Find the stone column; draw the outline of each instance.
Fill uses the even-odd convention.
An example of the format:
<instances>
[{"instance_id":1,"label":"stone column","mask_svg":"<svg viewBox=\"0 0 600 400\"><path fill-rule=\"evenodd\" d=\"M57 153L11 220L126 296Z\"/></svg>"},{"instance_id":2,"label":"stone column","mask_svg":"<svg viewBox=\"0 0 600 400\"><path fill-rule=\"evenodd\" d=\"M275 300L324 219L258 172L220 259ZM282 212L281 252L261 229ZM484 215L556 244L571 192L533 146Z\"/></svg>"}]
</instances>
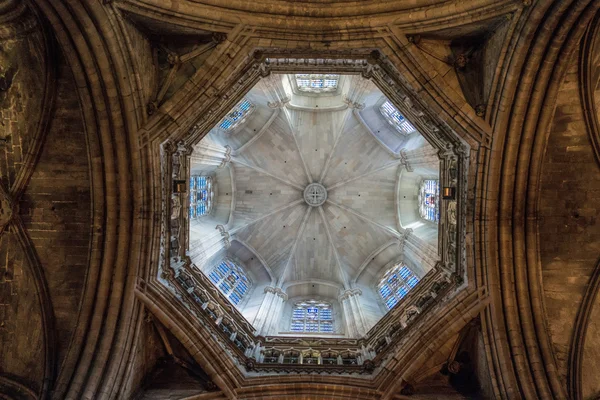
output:
<instances>
[{"instance_id":1,"label":"stone column","mask_svg":"<svg viewBox=\"0 0 600 400\"><path fill-rule=\"evenodd\" d=\"M440 161L437 150L427 143L422 147L408 151L404 149L400 149L400 156L403 164L406 168L407 171L411 172L417 169L423 168L428 169L439 169Z\"/></svg>"},{"instance_id":2,"label":"stone column","mask_svg":"<svg viewBox=\"0 0 600 400\"><path fill-rule=\"evenodd\" d=\"M264 290L265 295L262 302L259 310L254 320L253 325L256 329L256 334L259 335L266 336L273 333L276 329L281 316L282 309L284 304L287 299L287 295L279 288L270 286L267 286Z\"/></svg>"},{"instance_id":3,"label":"stone column","mask_svg":"<svg viewBox=\"0 0 600 400\"><path fill-rule=\"evenodd\" d=\"M367 332L365 320L360 302L358 298L362 295L362 291L359 289L347 289L337 298L342 306L346 323L348 337L363 337Z\"/></svg>"},{"instance_id":4,"label":"stone column","mask_svg":"<svg viewBox=\"0 0 600 400\"><path fill-rule=\"evenodd\" d=\"M438 257L438 251L437 246L430 244L414 235L410 229L407 229L403 238L403 243L400 244L401 250L404 254L410 255L412 259L419 262L423 266L423 271L412 271L421 279L425 273L436 266Z\"/></svg>"},{"instance_id":5,"label":"stone column","mask_svg":"<svg viewBox=\"0 0 600 400\"><path fill-rule=\"evenodd\" d=\"M213 143L206 143L206 141L202 141L197 145L195 146L191 158L192 164L199 164L209 166L214 166L218 168L221 168L225 166L230 162L232 149L229 145L223 146Z\"/></svg>"},{"instance_id":6,"label":"stone column","mask_svg":"<svg viewBox=\"0 0 600 400\"><path fill-rule=\"evenodd\" d=\"M194 264L200 267L204 266L215 254L230 247L231 245L229 238L229 234L225 229L223 225L217 225L214 233L200 240L190 244L188 254Z\"/></svg>"}]
</instances>

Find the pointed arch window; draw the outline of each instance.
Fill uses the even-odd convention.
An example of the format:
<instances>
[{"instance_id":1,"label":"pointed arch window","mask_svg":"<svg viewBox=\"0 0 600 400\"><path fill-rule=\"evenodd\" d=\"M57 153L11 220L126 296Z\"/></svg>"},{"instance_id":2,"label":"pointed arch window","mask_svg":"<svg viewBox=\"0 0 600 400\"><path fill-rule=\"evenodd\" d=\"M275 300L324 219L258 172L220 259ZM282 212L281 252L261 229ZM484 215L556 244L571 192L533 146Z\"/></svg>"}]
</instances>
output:
<instances>
[{"instance_id":1,"label":"pointed arch window","mask_svg":"<svg viewBox=\"0 0 600 400\"><path fill-rule=\"evenodd\" d=\"M434 222L439 222L439 180L425 179L420 183L418 199L420 216L424 219Z\"/></svg>"},{"instance_id":2,"label":"pointed arch window","mask_svg":"<svg viewBox=\"0 0 600 400\"><path fill-rule=\"evenodd\" d=\"M213 203L213 181L212 177L204 176L192 176L190 179L190 204L189 215L191 219L198 218L210 213Z\"/></svg>"},{"instance_id":3,"label":"pointed arch window","mask_svg":"<svg viewBox=\"0 0 600 400\"><path fill-rule=\"evenodd\" d=\"M209 274L209 278L215 285L234 305L238 305L247 293L251 286L251 283L243 269L238 265L232 261L227 259L220 262Z\"/></svg>"},{"instance_id":4,"label":"pointed arch window","mask_svg":"<svg viewBox=\"0 0 600 400\"><path fill-rule=\"evenodd\" d=\"M248 100L244 98L224 117L218 125L220 128L226 131L230 130L241 124L255 109L254 105Z\"/></svg>"},{"instance_id":5,"label":"pointed arch window","mask_svg":"<svg viewBox=\"0 0 600 400\"><path fill-rule=\"evenodd\" d=\"M314 300L300 301L294 305L290 330L293 332L306 333L334 333L333 322L332 308L331 303Z\"/></svg>"},{"instance_id":6,"label":"pointed arch window","mask_svg":"<svg viewBox=\"0 0 600 400\"><path fill-rule=\"evenodd\" d=\"M339 81L339 75L335 74L295 74L296 82L296 86L300 92L317 93L323 93L334 92L337 90Z\"/></svg>"},{"instance_id":7,"label":"pointed arch window","mask_svg":"<svg viewBox=\"0 0 600 400\"><path fill-rule=\"evenodd\" d=\"M408 135L416 131L414 127L398 110L388 99L381 105L380 109L381 113L391 126L392 125L400 134Z\"/></svg>"},{"instance_id":8,"label":"pointed arch window","mask_svg":"<svg viewBox=\"0 0 600 400\"><path fill-rule=\"evenodd\" d=\"M418 284L419 280L413 272L405 264L397 264L385 273L378 286L379 292L387 308L390 309L394 307L398 302L408 294L408 292Z\"/></svg>"}]
</instances>

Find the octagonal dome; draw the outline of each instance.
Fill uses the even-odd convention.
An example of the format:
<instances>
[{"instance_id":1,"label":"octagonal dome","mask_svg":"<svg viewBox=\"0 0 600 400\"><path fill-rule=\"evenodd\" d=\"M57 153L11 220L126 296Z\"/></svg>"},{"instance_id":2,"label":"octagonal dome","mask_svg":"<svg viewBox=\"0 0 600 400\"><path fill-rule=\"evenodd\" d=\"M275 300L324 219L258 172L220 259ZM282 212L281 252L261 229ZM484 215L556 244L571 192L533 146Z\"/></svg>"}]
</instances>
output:
<instances>
[{"instance_id":1,"label":"octagonal dome","mask_svg":"<svg viewBox=\"0 0 600 400\"><path fill-rule=\"evenodd\" d=\"M191 200L189 254L194 264L208 275L225 259L233 260L246 272L252 287L234 295L237 307L250 322L261 326L261 308L268 287L280 290L290 299L280 308L278 321L256 330L269 335L291 334L293 299L313 299L334 303L336 328L333 332L299 332L356 337L362 336L433 268L438 260L438 216L439 184L426 200L419 193L424 181L437 182L439 178L439 159L436 151L372 82L357 75L309 74L275 74L262 80L196 145L192 154L190 177L211 181L210 190L194 188ZM397 275L389 276L385 273L398 265L407 267L413 280ZM352 306L344 306L342 296L350 292L359 294ZM234 291L235 282L224 283L215 282L225 294ZM223 247L213 244L226 233L229 243ZM429 220L422 212L423 207L431 207ZM362 315L359 322L349 313ZM310 90L300 90L304 83Z\"/></svg>"}]
</instances>

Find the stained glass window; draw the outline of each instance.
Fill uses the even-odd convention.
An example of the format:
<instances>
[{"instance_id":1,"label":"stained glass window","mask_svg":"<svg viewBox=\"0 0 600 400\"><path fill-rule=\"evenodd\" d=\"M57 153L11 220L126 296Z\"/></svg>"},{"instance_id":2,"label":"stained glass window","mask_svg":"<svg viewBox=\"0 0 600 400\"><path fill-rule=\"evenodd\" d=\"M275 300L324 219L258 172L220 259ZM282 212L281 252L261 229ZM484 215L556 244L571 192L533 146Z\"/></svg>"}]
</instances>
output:
<instances>
[{"instance_id":1,"label":"stained glass window","mask_svg":"<svg viewBox=\"0 0 600 400\"><path fill-rule=\"evenodd\" d=\"M333 74L295 74L297 89L302 92L317 93L335 92L337 90L339 79L339 75Z\"/></svg>"},{"instance_id":2,"label":"stained glass window","mask_svg":"<svg viewBox=\"0 0 600 400\"><path fill-rule=\"evenodd\" d=\"M416 130L389 100L386 100L380 108L381 113L390 124L399 132L403 134L408 135L416 131Z\"/></svg>"},{"instance_id":3,"label":"stained glass window","mask_svg":"<svg viewBox=\"0 0 600 400\"><path fill-rule=\"evenodd\" d=\"M314 300L309 300L296 303L293 310L291 326L290 330L293 332L312 333L333 333L333 320L331 304Z\"/></svg>"},{"instance_id":4,"label":"stained glass window","mask_svg":"<svg viewBox=\"0 0 600 400\"><path fill-rule=\"evenodd\" d=\"M407 266L403 264L398 264L387 271L378 285L378 289L381 296L388 309L393 308L401 299L405 297L412 288L415 287L419 280Z\"/></svg>"},{"instance_id":5,"label":"stained glass window","mask_svg":"<svg viewBox=\"0 0 600 400\"><path fill-rule=\"evenodd\" d=\"M240 124L251 114L255 107L247 99L243 99L222 119L218 126L224 130L230 130Z\"/></svg>"},{"instance_id":6,"label":"stained glass window","mask_svg":"<svg viewBox=\"0 0 600 400\"><path fill-rule=\"evenodd\" d=\"M422 181L420 185L418 199L420 216L425 219L437 223L439 220L439 181L437 180L427 179Z\"/></svg>"},{"instance_id":7,"label":"stained glass window","mask_svg":"<svg viewBox=\"0 0 600 400\"><path fill-rule=\"evenodd\" d=\"M238 305L251 286L250 282L242 268L230 260L222 260L209 274L209 278L215 285L234 305Z\"/></svg>"},{"instance_id":8,"label":"stained glass window","mask_svg":"<svg viewBox=\"0 0 600 400\"><path fill-rule=\"evenodd\" d=\"M189 215L191 219L201 217L209 213L212 207L213 195L213 181L211 177L201 176L192 176L190 179L190 206Z\"/></svg>"}]
</instances>

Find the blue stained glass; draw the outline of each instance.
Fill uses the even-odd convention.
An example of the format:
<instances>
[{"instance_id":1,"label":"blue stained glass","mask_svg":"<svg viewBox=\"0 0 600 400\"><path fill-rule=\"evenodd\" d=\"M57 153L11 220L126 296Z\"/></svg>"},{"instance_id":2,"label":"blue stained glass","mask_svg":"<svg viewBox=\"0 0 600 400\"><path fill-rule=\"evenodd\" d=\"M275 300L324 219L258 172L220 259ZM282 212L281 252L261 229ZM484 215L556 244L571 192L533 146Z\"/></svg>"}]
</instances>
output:
<instances>
[{"instance_id":1,"label":"blue stained glass","mask_svg":"<svg viewBox=\"0 0 600 400\"><path fill-rule=\"evenodd\" d=\"M400 286L397 290L397 294L400 299L404 298L408 293L408 289L404 286Z\"/></svg>"},{"instance_id":2,"label":"blue stained glass","mask_svg":"<svg viewBox=\"0 0 600 400\"><path fill-rule=\"evenodd\" d=\"M419 281L414 275L407 280L407 283L411 288L416 286Z\"/></svg>"},{"instance_id":3,"label":"blue stained glass","mask_svg":"<svg viewBox=\"0 0 600 400\"><path fill-rule=\"evenodd\" d=\"M386 304L388 308L389 309L391 309L396 303L397 305L398 300L394 297L392 296L386 300Z\"/></svg>"},{"instance_id":4,"label":"blue stained glass","mask_svg":"<svg viewBox=\"0 0 600 400\"><path fill-rule=\"evenodd\" d=\"M219 127L225 130L228 130L234 127L242 120L253 110L253 106L247 99L243 99L226 115L219 125Z\"/></svg>"},{"instance_id":5,"label":"blue stained glass","mask_svg":"<svg viewBox=\"0 0 600 400\"><path fill-rule=\"evenodd\" d=\"M190 210L190 218L195 218L196 216L196 212L195 208L191 207Z\"/></svg>"},{"instance_id":6,"label":"blue stained glass","mask_svg":"<svg viewBox=\"0 0 600 400\"><path fill-rule=\"evenodd\" d=\"M226 119L218 126L225 130L229 129L233 124L233 121L229 120L230 119Z\"/></svg>"},{"instance_id":7,"label":"blue stained glass","mask_svg":"<svg viewBox=\"0 0 600 400\"><path fill-rule=\"evenodd\" d=\"M392 125L400 132L404 134L410 134L416 130L405 118L388 99L382 105L380 108L382 114L388 121Z\"/></svg>"},{"instance_id":8,"label":"blue stained glass","mask_svg":"<svg viewBox=\"0 0 600 400\"><path fill-rule=\"evenodd\" d=\"M219 287L223 293L224 291L225 295L227 293L231 290L231 286L225 281L222 281Z\"/></svg>"},{"instance_id":9,"label":"blue stained glass","mask_svg":"<svg viewBox=\"0 0 600 400\"><path fill-rule=\"evenodd\" d=\"M395 305L403 298L407 295L411 288L412 288L418 284L419 280L407 266L400 264L391 268L384 276L379 286L380 293L388 309L390 309Z\"/></svg>"},{"instance_id":10,"label":"blue stained glass","mask_svg":"<svg viewBox=\"0 0 600 400\"><path fill-rule=\"evenodd\" d=\"M210 280L214 283L216 284L220 280L220 276L218 275L216 271L212 271L209 275Z\"/></svg>"},{"instance_id":11,"label":"blue stained glass","mask_svg":"<svg viewBox=\"0 0 600 400\"><path fill-rule=\"evenodd\" d=\"M402 278L402 279L406 280L411 274L411 272L407 267L403 266L400 269L399 273Z\"/></svg>"},{"instance_id":12,"label":"blue stained glass","mask_svg":"<svg viewBox=\"0 0 600 400\"><path fill-rule=\"evenodd\" d=\"M227 274L230 270L229 266L225 263L223 262L219 264L218 268L223 274Z\"/></svg>"},{"instance_id":13,"label":"blue stained glass","mask_svg":"<svg viewBox=\"0 0 600 400\"><path fill-rule=\"evenodd\" d=\"M293 323L292 321L291 329L292 331L296 331L300 332L304 330L304 323L302 322L298 322L294 321Z\"/></svg>"},{"instance_id":14,"label":"blue stained glass","mask_svg":"<svg viewBox=\"0 0 600 400\"><path fill-rule=\"evenodd\" d=\"M237 305L240 303L250 286L250 282L244 274L244 271L238 266L229 261L221 261L212 271L209 275L210 280L215 284L222 293L228 297L232 304Z\"/></svg>"},{"instance_id":15,"label":"blue stained glass","mask_svg":"<svg viewBox=\"0 0 600 400\"><path fill-rule=\"evenodd\" d=\"M383 297L385 297L391 293L391 291L388 285L386 284L385 284L380 288L380 292Z\"/></svg>"}]
</instances>

